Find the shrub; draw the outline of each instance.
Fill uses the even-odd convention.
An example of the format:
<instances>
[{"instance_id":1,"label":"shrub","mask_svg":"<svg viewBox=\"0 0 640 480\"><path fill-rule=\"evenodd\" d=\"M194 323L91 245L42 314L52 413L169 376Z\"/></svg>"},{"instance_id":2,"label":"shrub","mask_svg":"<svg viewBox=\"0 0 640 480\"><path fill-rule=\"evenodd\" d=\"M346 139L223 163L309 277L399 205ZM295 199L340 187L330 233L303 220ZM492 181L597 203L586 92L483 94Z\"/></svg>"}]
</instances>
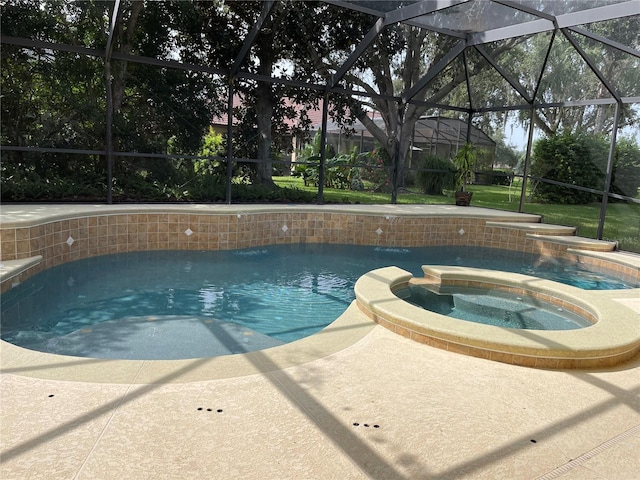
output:
<instances>
[{"instance_id":1,"label":"shrub","mask_svg":"<svg viewBox=\"0 0 640 480\"><path fill-rule=\"evenodd\" d=\"M391 165L391 160L386 150L378 145L370 152L360 155L365 155L363 159L366 166L363 173L361 175L362 179L372 183L374 191L380 191L388 189L389 185L389 168Z\"/></svg>"},{"instance_id":2,"label":"shrub","mask_svg":"<svg viewBox=\"0 0 640 480\"><path fill-rule=\"evenodd\" d=\"M491 173L492 177L492 185L502 185L506 186L512 184L514 177L514 172L509 170L502 170L498 169L500 170L495 170Z\"/></svg>"},{"instance_id":3,"label":"shrub","mask_svg":"<svg viewBox=\"0 0 640 480\"><path fill-rule=\"evenodd\" d=\"M531 171L533 176L588 188L601 189L603 185L601 173L597 165L602 162L602 142L595 137L586 135L564 134L540 139L534 144ZM542 201L552 203L577 204L588 204L598 199L597 195L582 190L570 189L564 186L544 182L540 181L534 188L534 197Z\"/></svg>"},{"instance_id":4,"label":"shrub","mask_svg":"<svg viewBox=\"0 0 640 480\"><path fill-rule=\"evenodd\" d=\"M443 195L443 190L453 188L455 180L455 171L450 161L431 155L423 158L419 163L419 169L416 175L416 183L423 193L431 195Z\"/></svg>"},{"instance_id":5,"label":"shrub","mask_svg":"<svg viewBox=\"0 0 640 480\"><path fill-rule=\"evenodd\" d=\"M634 139L622 138L617 142L614 160L614 169L611 190L615 193L633 198L637 197L640 186L640 149Z\"/></svg>"},{"instance_id":6,"label":"shrub","mask_svg":"<svg viewBox=\"0 0 640 480\"><path fill-rule=\"evenodd\" d=\"M580 135L567 134L539 140L534 145L533 153L532 174L535 176L603 191L609 152L609 140L601 136L584 134ZM620 138L617 142L614 158L611 189L613 193L635 198L640 187L640 149L634 139ZM599 195L582 191L569 189L565 187L541 182L535 188L535 197L542 201L574 204L591 202L598 199Z\"/></svg>"}]
</instances>

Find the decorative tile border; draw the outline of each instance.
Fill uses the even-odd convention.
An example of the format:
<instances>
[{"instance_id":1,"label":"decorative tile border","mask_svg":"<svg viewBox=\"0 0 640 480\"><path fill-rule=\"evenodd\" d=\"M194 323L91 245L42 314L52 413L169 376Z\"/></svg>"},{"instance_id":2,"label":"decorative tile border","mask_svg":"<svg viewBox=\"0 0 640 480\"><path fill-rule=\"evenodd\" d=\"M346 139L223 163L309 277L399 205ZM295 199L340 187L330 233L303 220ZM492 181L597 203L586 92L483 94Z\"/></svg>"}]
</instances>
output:
<instances>
[{"instance_id":1,"label":"decorative tile border","mask_svg":"<svg viewBox=\"0 0 640 480\"><path fill-rule=\"evenodd\" d=\"M2 260L12 260L42 254L48 267L80 258L104 254L143 250L181 249L186 250L221 250L247 248L264 245L294 243L326 243L409 247L447 245L469 245L516 249L524 246L524 237L511 236L507 239L499 238L486 228L484 220L467 218L415 217L392 217L336 213L271 213L214 215L154 213L150 214L104 215L48 222L36 226L0 228L0 248Z\"/></svg>"}]
</instances>

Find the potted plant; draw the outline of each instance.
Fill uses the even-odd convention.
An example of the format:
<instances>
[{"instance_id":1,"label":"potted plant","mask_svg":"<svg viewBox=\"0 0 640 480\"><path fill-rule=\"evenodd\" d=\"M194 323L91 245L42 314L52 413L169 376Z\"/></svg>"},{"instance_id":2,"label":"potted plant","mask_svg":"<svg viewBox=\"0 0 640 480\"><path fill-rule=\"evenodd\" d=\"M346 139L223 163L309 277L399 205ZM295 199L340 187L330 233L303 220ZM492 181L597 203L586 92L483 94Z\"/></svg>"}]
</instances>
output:
<instances>
[{"instance_id":1,"label":"potted plant","mask_svg":"<svg viewBox=\"0 0 640 480\"><path fill-rule=\"evenodd\" d=\"M460 147L452 160L456 168L455 179L455 197L456 205L463 206L469 206L473 192L468 192L466 188L467 184L473 183L473 170L476 160L476 147L470 143L466 143Z\"/></svg>"}]
</instances>

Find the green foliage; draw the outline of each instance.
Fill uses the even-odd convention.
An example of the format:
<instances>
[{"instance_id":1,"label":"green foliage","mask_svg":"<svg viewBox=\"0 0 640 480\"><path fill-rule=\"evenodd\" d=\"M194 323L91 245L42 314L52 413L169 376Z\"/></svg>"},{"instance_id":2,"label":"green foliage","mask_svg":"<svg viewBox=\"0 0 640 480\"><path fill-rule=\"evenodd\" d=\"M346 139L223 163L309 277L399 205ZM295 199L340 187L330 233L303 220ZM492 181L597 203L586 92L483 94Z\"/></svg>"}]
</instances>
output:
<instances>
[{"instance_id":1,"label":"green foliage","mask_svg":"<svg viewBox=\"0 0 640 480\"><path fill-rule=\"evenodd\" d=\"M517 151L513 145L507 143L504 132L502 129L491 134L491 138L496 142L495 160L494 163L499 166L504 166L512 168L516 167L520 159L521 153Z\"/></svg>"},{"instance_id":2,"label":"green foliage","mask_svg":"<svg viewBox=\"0 0 640 480\"><path fill-rule=\"evenodd\" d=\"M313 185L317 186L319 181L319 169L321 141L321 130L318 130L313 138L312 142L307 143L298 155L296 164L292 175L302 177L305 186Z\"/></svg>"},{"instance_id":3,"label":"green foliage","mask_svg":"<svg viewBox=\"0 0 640 480\"><path fill-rule=\"evenodd\" d=\"M21 152L7 152L3 154L0 166L0 180L2 184L2 201L68 200L82 200L106 196L106 176L104 158L95 156L72 156L56 154L44 154Z\"/></svg>"},{"instance_id":4,"label":"green foliage","mask_svg":"<svg viewBox=\"0 0 640 480\"><path fill-rule=\"evenodd\" d=\"M616 143L616 147L612 185L612 192L633 198L637 198L640 185L640 149L637 143L634 139L626 138L619 138Z\"/></svg>"},{"instance_id":5,"label":"green foliage","mask_svg":"<svg viewBox=\"0 0 640 480\"><path fill-rule=\"evenodd\" d=\"M0 68L2 96L0 121L2 145L71 148L105 150L105 118L106 114L105 63L103 59L60 51L3 45ZM195 153L217 107L217 84L209 74L113 60L111 64L112 92L114 108L113 143L115 151L164 153L170 140L175 152ZM3 34L103 49L106 43L111 2L46 2L46 7L38 0L24 0L3 5L1 18ZM169 26L173 18L182 18L182 12L191 9L191 2L125 2L121 5L122 21L114 36L114 51L162 57L175 50ZM160 162L147 162L143 169L158 171L169 169ZM140 17L133 16L134 9L140 9ZM181 54L193 48L186 45Z\"/></svg>"},{"instance_id":6,"label":"green foliage","mask_svg":"<svg viewBox=\"0 0 640 480\"><path fill-rule=\"evenodd\" d=\"M497 169L490 172L492 178L491 185L511 185L514 179L514 172L510 170L501 169Z\"/></svg>"},{"instance_id":7,"label":"green foliage","mask_svg":"<svg viewBox=\"0 0 640 480\"><path fill-rule=\"evenodd\" d=\"M416 184L424 194L433 195L443 195L443 190L453 188L455 180L455 173L450 161L435 156L429 155L420 160L418 167L419 169L416 176Z\"/></svg>"},{"instance_id":8,"label":"green foliage","mask_svg":"<svg viewBox=\"0 0 640 480\"><path fill-rule=\"evenodd\" d=\"M534 144L531 171L533 176L573 185L590 188L602 187L601 173L596 164L602 163L603 145L594 136L567 134L540 139ZM592 202L597 199L596 195L589 192L566 188L560 185L540 181L536 184L533 197L543 202L573 204L584 204Z\"/></svg>"},{"instance_id":9,"label":"green foliage","mask_svg":"<svg viewBox=\"0 0 640 480\"><path fill-rule=\"evenodd\" d=\"M456 170L454 183L456 191L466 191L466 185L473 182L473 172L477 156L477 149L472 143L466 143L461 147L460 147L452 160Z\"/></svg>"},{"instance_id":10,"label":"green foliage","mask_svg":"<svg viewBox=\"0 0 640 480\"><path fill-rule=\"evenodd\" d=\"M314 201L316 197L315 193L307 192L297 188L293 188L263 185L256 185L238 184L232 186L232 197L236 203L260 203L264 202L271 203L310 203Z\"/></svg>"},{"instance_id":11,"label":"green foliage","mask_svg":"<svg viewBox=\"0 0 640 480\"><path fill-rule=\"evenodd\" d=\"M574 99L602 98L610 95L602 83L564 35L553 35L549 32L528 37L525 42L505 54L505 58L495 58L501 65L517 76L530 93L537 92L536 101L554 103ZM534 120L538 128L548 135L582 131L593 133L610 133L614 122L614 105L584 105L586 106L548 108L536 113ZM637 66L637 58L623 51L582 36L574 36L578 44L605 75L621 96L636 94L640 79L640 72ZM640 19L637 15L591 24L591 31L609 39L637 47L640 40ZM638 120L638 110L628 105L621 109L620 127L637 124ZM528 110L522 110L517 113L521 123L526 126L531 118ZM542 70L546 58L546 69ZM549 52L549 46L554 41Z\"/></svg>"},{"instance_id":12,"label":"green foliage","mask_svg":"<svg viewBox=\"0 0 640 480\"><path fill-rule=\"evenodd\" d=\"M213 128L209 126L209 130L202 140L202 144L198 153L200 156L207 157L216 157L221 156L224 152L223 138L221 134L215 132ZM194 161L194 170L196 174L226 175L226 165L214 158L208 158L204 159L199 159Z\"/></svg>"},{"instance_id":13,"label":"green foliage","mask_svg":"<svg viewBox=\"0 0 640 480\"><path fill-rule=\"evenodd\" d=\"M350 188L363 189L358 170L353 167L361 156L355 146L349 154L339 154L326 159L325 161L324 180L324 186L330 188L348 189ZM307 144L299 154L298 159L298 163L294 169L294 176L302 177L305 186L313 185L317 187L320 180L319 170L321 157L320 150L321 132L317 131L312 142ZM328 147L328 155L332 153L332 148Z\"/></svg>"},{"instance_id":14,"label":"green foliage","mask_svg":"<svg viewBox=\"0 0 640 480\"><path fill-rule=\"evenodd\" d=\"M324 181L324 187L337 189L361 191L365 189L365 183L372 185L374 190L378 190L388 185L388 180L385 162L385 151L376 149L370 152L358 153L358 149L355 145L350 152L332 156L325 160ZM319 147L319 133L317 133L312 144L307 144L299 156L299 163L295 166L293 175L302 178L305 186L318 186L320 181L319 170L320 160Z\"/></svg>"},{"instance_id":15,"label":"green foliage","mask_svg":"<svg viewBox=\"0 0 640 480\"><path fill-rule=\"evenodd\" d=\"M532 176L597 190L603 190L609 150L609 140L599 135L579 134L564 134L538 140L533 147ZM640 149L635 141L621 137L617 142L614 158L612 181L612 192L634 198L638 195L640 184ZM553 203L584 204L599 200L600 196L593 193L571 189L562 186L540 181L534 188L534 197L541 201Z\"/></svg>"},{"instance_id":16,"label":"green foliage","mask_svg":"<svg viewBox=\"0 0 640 480\"><path fill-rule=\"evenodd\" d=\"M362 175L363 179L372 184L374 191L385 191L389 190L390 181L389 170L391 166L391 159L386 149L382 148L380 145L376 145L376 147L364 158L366 166Z\"/></svg>"},{"instance_id":17,"label":"green foliage","mask_svg":"<svg viewBox=\"0 0 640 480\"><path fill-rule=\"evenodd\" d=\"M327 159L325 168L324 183L325 187L343 189L348 189L350 186L349 177L350 165L349 167L350 156L348 155L342 154L337 156Z\"/></svg>"}]
</instances>

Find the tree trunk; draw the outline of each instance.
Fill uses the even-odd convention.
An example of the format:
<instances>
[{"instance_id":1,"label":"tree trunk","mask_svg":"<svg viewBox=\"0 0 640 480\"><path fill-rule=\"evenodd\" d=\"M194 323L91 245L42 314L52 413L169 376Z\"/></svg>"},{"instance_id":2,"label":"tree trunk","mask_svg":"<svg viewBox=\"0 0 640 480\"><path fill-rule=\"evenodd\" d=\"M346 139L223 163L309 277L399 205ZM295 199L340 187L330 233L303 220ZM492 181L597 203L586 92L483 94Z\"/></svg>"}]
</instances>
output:
<instances>
[{"instance_id":1,"label":"tree trunk","mask_svg":"<svg viewBox=\"0 0 640 480\"><path fill-rule=\"evenodd\" d=\"M381 129L374 121L363 112L357 117L361 122L386 151L390 158L394 159L397 153L398 157L397 162L397 171L398 187L402 187L406 186L406 175L408 154L415 125L424 111L424 107L416 107L412 105L407 106L407 110L402 125L397 125L398 113L397 104L394 104L395 108L386 110L389 119L385 118L385 130ZM396 152L396 134L392 129L392 125L396 125L398 129L401 128L399 149ZM391 121L392 116L396 121Z\"/></svg>"},{"instance_id":2,"label":"tree trunk","mask_svg":"<svg viewBox=\"0 0 640 480\"><path fill-rule=\"evenodd\" d=\"M114 50L127 54L131 53L132 47L133 37L138 18L144 6L144 1L134 1L131 5L128 18L125 20L125 16L123 11L124 7L118 12L118 20L114 34ZM117 61L112 63L116 68L113 69L112 91L113 101L113 110L115 114L120 110L124 101L126 83L127 65L127 61Z\"/></svg>"},{"instance_id":3,"label":"tree trunk","mask_svg":"<svg viewBox=\"0 0 640 480\"><path fill-rule=\"evenodd\" d=\"M257 154L259 162L256 166L256 175L255 182L264 185L274 185L272 178L272 162L271 157L272 135L272 122L274 106L273 87L271 83L258 81L255 96L256 119L258 131L258 149ZM275 36L273 24L276 20L271 15L263 26L263 32L258 38L256 54L259 60L258 73L265 76L271 76L276 55L274 47Z\"/></svg>"},{"instance_id":4,"label":"tree trunk","mask_svg":"<svg viewBox=\"0 0 640 480\"><path fill-rule=\"evenodd\" d=\"M272 124L273 108L272 87L270 83L259 82L256 91L256 116L258 131L258 150L257 154L259 162L256 167L256 183L264 185L273 185L272 172L271 150L272 138Z\"/></svg>"},{"instance_id":5,"label":"tree trunk","mask_svg":"<svg viewBox=\"0 0 640 480\"><path fill-rule=\"evenodd\" d=\"M409 152L413 131L415 127L415 120L410 122L405 122L403 126L398 153L399 156L398 161L398 187L406 187L406 175Z\"/></svg>"}]
</instances>

